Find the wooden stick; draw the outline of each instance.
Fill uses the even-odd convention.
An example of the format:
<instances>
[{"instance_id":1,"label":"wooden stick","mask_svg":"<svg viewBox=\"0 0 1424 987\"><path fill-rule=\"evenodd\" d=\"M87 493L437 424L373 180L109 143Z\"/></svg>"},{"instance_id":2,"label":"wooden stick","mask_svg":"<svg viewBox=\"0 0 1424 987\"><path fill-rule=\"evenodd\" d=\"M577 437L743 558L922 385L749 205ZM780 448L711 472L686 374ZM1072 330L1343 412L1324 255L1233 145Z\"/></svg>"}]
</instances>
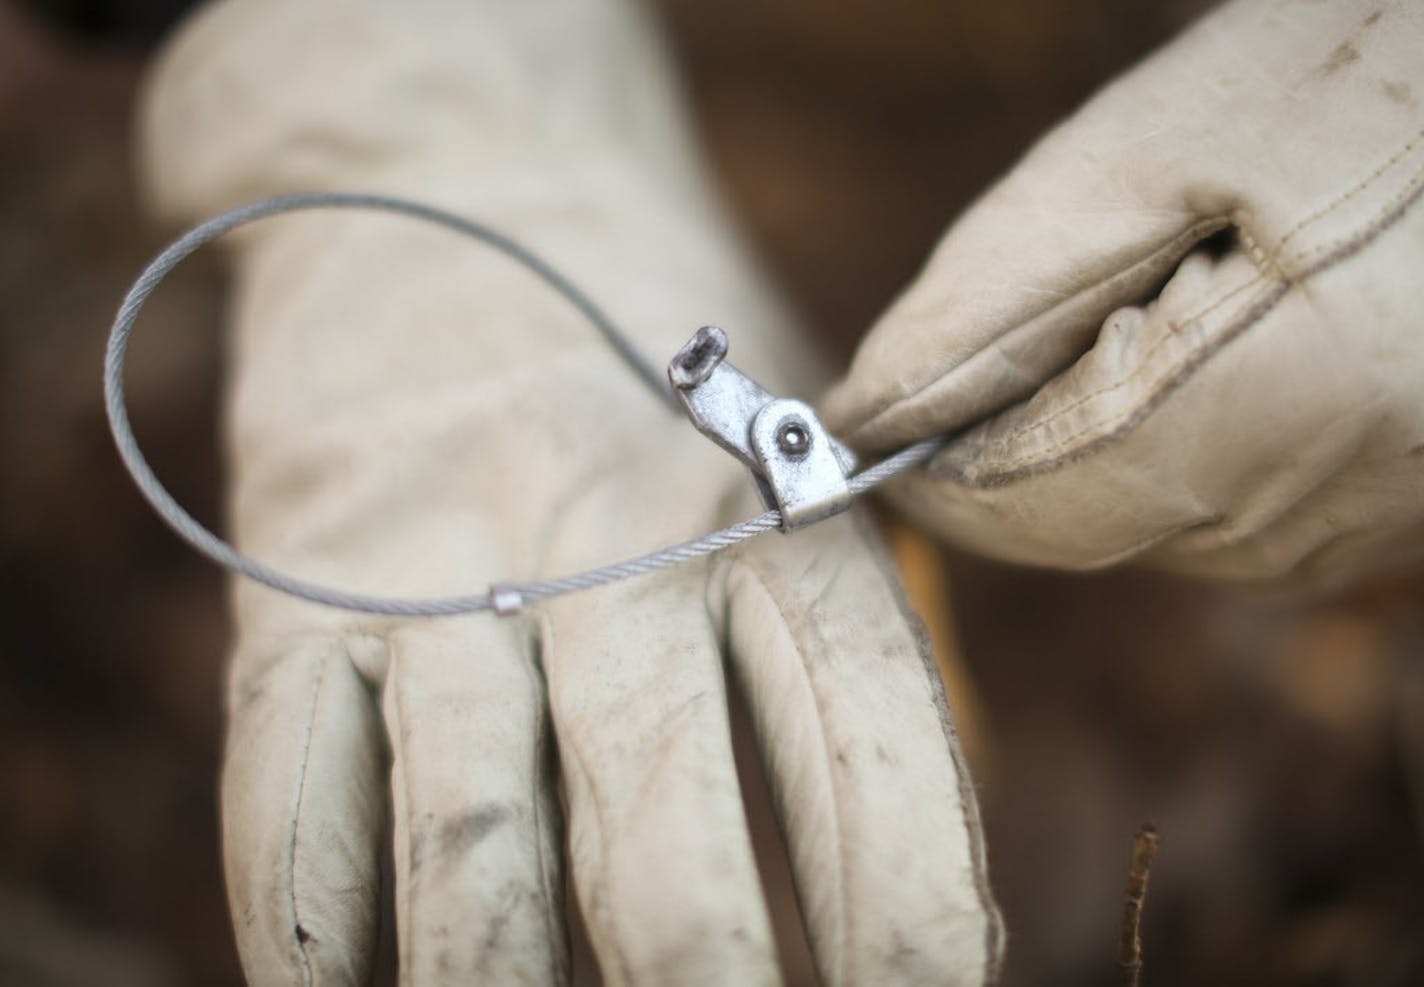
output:
<instances>
[{"instance_id":1,"label":"wooden stick","mask_svg":"<svg viewBox=\"0 0 1424 987\"><path fill-rule=\"evenodd\" d=\"M1155 826L1149 823L1144 825L1134 837L1130 865L1124 899L1124 908L1120 944L1119 963L1123 973L1123 982L1130 987L1140 987L1143 963L1142 956L1141 920L1147 889L1150 867L1158 849L1159 839Z\"/></svg>"}]
</instances>

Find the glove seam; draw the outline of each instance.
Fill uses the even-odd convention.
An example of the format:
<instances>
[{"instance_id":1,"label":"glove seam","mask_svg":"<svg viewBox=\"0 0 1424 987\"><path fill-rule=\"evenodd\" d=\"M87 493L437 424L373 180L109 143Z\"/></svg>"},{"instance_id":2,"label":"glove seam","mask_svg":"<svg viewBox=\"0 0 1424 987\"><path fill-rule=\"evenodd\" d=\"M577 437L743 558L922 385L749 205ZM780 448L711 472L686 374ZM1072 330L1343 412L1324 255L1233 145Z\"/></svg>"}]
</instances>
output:
<instances>
[{"instance_id":1,"label":"glove seam","mask_svg":"<svg viewBox=\"0 0 1424 987\"><path fill-rule=\"evenodd\" d=\"M1262 248L1240 220L1242 213L1234 214L1233 219L1244 250L1259 270L1256 277L1226 292L1189 315L1173 321L1166 332L1143 355L1137 369L1115 382L1085 394L1048 417L1025 425L998 440L1000 444L1007 445L1032 432L1043 429L1095 399L1123 388L1148 370L1147 361L1172 340L1180 329L1205 317L1242 292L1269 278L1282 283L1301 280L1317 271L1303 272L1293 279L1288 269L1350 241L1361 233L1357 230L1303 250L1286 260L1281 260L1286 244L1305 229L1333 212L1382 177L1424 140L1422 131L1360 182L1293 226L1268 250ZM1424 174L1423 171L1405 183L1405 189L1386 203L1380 213L1387 213L1414 192L1413 186ZM1080 431L1035 455L1055 451L1084 433ZM1017 462L1009 462L1006 467L1013 467ZM1100 424L1083 430L1091 431Z\"/></svg>"},{"instance_id":2,"label":"glove seam","mask_svg":"<svg viewBox=\"0 0 1424 987\"><path fill-rule=\"evenodd\" d=\"M1421 131L1371 172L1349 189L1298 222L1277 240L1272 257L1267 259L1278 274L1285 276L1285 272L1273 264L1287 243L1302 231L1333 212L1381 178L1402 161L1424 141L1424 131ZM1293 260L1298 262L1310 253L1319 253L1317 249L1297 256Z\"/></svg>"},{"instance_id":3,"label":"glove seam","mask_svg":"<svg viewBox=\"0 0 1424 987\"><path fill-rule=\"evenodd\" d=\"M967 472L955 473L956 480L970 487L995 488L1048 472L1080 459L1117 440L1134 429L1164 401L1168 395L1220 349L1266 315L1290 289L1290 284L1275 282L1258 293L1205 344L1189 351L1187 358L1176 369L1162 375L1146 400L1077 430L1040 450L990 464L988 469L977 468L972 478ZM1119 390L1148 369L1144 366L1102 393ZM1093 433L1102 433L1075 448L1074 444ZM1247 287L1259 284L1262 278L1257 278L1247 283Z\"/></svg>"},{"instance_id":4,"label":"glove seam","mask_svg":"<svg viewBox=\"0 0 1424 987\"><path fill-rule=\"evenodd\" d=\"M302 747L298 776L299 780L289 850L287 882L293 921L294 945L301 962L302 982L306 987L312 987L314 976L305 944L296 930L302 929L296 886L296 866L299 837L302 826L302 819L311 749L315 733L315 722L332 657L329 653L321 662L313 689Z\"/></svg>"},{"instance_id":5,"label":"glove seam","mask_svg":"<svg viewBox=\"0 0 1424 987\"><path fill-rule=\"evenodd\" d=\"M1049 446L993 465L990 473L976 469L974 478L960 471L954 478L966 486L985 488L1000 486L1052 470L1089 454L1131 432L1208 359L1264 317L1291 290L1366 247L1410 208L1424 191L1424 169L1420 170L1368 220L1347 233L1305 249L1283 262L1279 261L1280 240L1266 262L1273 268L1236 287L1192 315L1173 324L1179 329L1199 320L1248 288L1267 282L1266 286L1204 343L1189 351L1176 368L1169 368L1157 381L1154 392L1143 402L1081 428ZM1123 388L1147 372L1150 366L1143 362L1133 372L1041 420L1025 427L996 442L1003 447L1029 432L1049 425L1088 401ZM1178 335L1168 331L1143 356L1144 361ZM1103 433L1075 450L1069 447L1094 431ZM1381 168L1352 191L1357 193L1388 169ZM1285 268L1314 260L1292 275ZM1405 146L1409 150L1419 144L1423 134ZM1324 216L1330 210L1320 210L1310 221ZM1338 198L1335 205L1345 202L1349 195Z\"/></svg>"},{"instance_id":6,"label":"glove seam","mask_svg":"<svg viewBox=\"0 0 1424 987\"><path fill-rule=\"evenodd\" d=\"M1086 287L1066 298L1031 314L991 342L990 348L1002 350L1005 340L1038 324L1059 317L1064 310L1105 289L1115 281L1133 281L1136 274L1148 269L1163 256L1172 257L1177 262L1203 240L1232 225L1232 215L1218 215L1193 220L1148 248L1128 265L1098 279ZM933 389L943 387L948 378L963 370L976 357L989 350L980 350L934 377L913 392L898 398L891 404L852 429L852 435L861 435L900 413L904 408Z\"/></svg>"},{"instance_id":7,"label":"glove seam","mask_svg":"<svg viewBox=\"0 0 1424 987\"><path fill-rule=\"evenodd\" d=\"M1266 272L1262 272L1229 290L1185 317L1171 321L1166 332L1144 352L1136 369L1118 380L1087 393L1047 417L1024 425L995 442L1006 446L1031 433L1045 428L1098 398L1122 389L1149 370L1148 361L1167 345L1177 339L1177 332L1213 313L1245 291L1268 279ZM1042 451L1038 455L1056 450L1083 433L1077 433Z\"/></svg>"}]
</instances>

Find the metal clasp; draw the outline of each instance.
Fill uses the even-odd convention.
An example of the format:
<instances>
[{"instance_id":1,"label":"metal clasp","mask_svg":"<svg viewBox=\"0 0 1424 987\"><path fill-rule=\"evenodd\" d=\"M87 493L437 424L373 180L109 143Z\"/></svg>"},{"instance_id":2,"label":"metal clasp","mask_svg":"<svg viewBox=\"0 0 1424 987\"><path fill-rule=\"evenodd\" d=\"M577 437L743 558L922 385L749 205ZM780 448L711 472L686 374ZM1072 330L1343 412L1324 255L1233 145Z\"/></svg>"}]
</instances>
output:
<instances>
[{"instance_id":1,"label":"metal clasp","mask_svg":"<svg viewBox=\"0 0 1424 987\"><path fill-rule=\"evenodd\" d=\"M841 512L849 506L852 498L847 479L857 466L854 454L826 431L813 410L803 402L774 396L725 360L728 349L727 335L720 328L704 325L676 355L668 367L669 380L696 428L750 467L767 506L781 510L782 531L790 531Z\"/></svg>"}]
</instances>

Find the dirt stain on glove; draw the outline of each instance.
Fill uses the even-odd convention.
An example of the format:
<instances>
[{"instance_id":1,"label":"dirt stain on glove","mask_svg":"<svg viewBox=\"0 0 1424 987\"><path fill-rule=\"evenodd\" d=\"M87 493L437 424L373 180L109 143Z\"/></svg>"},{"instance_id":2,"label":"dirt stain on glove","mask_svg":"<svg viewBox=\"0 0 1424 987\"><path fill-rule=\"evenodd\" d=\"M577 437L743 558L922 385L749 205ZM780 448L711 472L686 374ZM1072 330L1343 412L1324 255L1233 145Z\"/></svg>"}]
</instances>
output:
<instances>
[{"instance_id":1,"label":"dirt stain on glove","mask_svg":"<svg viewBox=\"0 0 1424 987\"><path fill-rule=\"evenodd\" d=\"M441 857L451 857L462 855L510 819L513 814L507 806L499 804L488 804L476 807L446 822L441 830L439 844Z\"/></svg>"}]
</instances>

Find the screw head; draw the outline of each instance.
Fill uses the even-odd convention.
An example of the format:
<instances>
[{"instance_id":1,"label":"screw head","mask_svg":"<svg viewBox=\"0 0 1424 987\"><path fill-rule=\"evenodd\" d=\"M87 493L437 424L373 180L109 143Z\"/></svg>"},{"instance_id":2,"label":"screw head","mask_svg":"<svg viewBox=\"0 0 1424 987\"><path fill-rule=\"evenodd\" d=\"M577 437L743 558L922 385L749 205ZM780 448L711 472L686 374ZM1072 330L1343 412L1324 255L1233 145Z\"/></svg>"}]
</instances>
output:
<instances>
[{"instance_id":1,"label":"screw head","mask_svg":"<svg viewBox=\"0 0 1424 987\"><path fill-rule=\"evenodd\" d=\"M801 458L807 454L812 444L812 434L808 426L798 417L792 416L783 420L778 426L775 437L777 445L781 452L791 458Z\"/></svg>"}]
</instances>

